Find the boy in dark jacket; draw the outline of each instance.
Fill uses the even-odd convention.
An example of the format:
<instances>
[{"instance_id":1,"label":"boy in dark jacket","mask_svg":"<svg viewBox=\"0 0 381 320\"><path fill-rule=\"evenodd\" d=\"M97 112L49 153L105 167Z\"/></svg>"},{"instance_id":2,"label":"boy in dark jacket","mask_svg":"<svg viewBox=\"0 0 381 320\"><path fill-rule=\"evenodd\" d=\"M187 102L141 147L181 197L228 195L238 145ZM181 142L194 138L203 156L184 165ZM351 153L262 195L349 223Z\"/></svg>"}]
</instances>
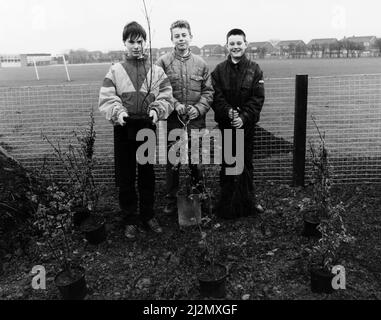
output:
<instances>
[{"instance_id":1,"label":"boy in dark jacket","mask_svg":"<svg viewBox=\"0 0 381 320\"><path fill-rule=\"evenodd\" d=\"M260 120L260 113L265 100L263 73L257 63L248 59L245 54L247 47L246 35L241 29L233 29L227 33L227 48L229 53L227 60L217 65L215 69L212 73L212 81L215 92L212 107L215 113L215 120L218 124L220 129L232 129L233 138L232 140L234 153L236 137L235 139L236 130L244 129L244 168L242 173L236 176L232 175L227 175L225 170L228 165L223 161L222 168L220 174L221 196L217 209L217 214L224 218L235 218L249 215L255 212L264 212L263 208L255 202L253 179L253 139L255 124ZM225 138L223 134L223 148Z\"/></svg>"},{"instance_id":2,"label":"boy in dark jacket","mask_svg":"<svg viewBox=\"0 0 381 320\"><path fill-rule=\"evenodd\" d=\"M103 82L99 96L99 109L114 126L115 176L119 192L119 204L126 221L125 236L130 239L134 239L138 230L137 227L139 223L157 233L161 234L162 230L154 216L154 199L155 177L153 164L149 163L143 164L137 164L136 157L136 151L142 143L136 140L136 133L142 129L155 129L157 120L166 119L173 109L172 104L172 89L169 81L162 68L155 65L151 65L144 51L146 42L146 32L137 22L131 22L124 27L123 34L123 42L127 49L127 54L124 62L112 65ZM138 199L135 188L136 174L136 165L138 173L137 177L139 198L139 207L140 215L136 214Z\"/></svg>"},{"instance_id":3,"label":"boy in dark jacket","mask_svg":"<svg viewBox=\"0 0 381 320\"><path fill-rule=\"evenodd\" d=\"M175 22L170 26L171 39L175 47L173 51L162 56L157 60L157 65L162 67L170 80L173 89L174 105L174 112L168 117L167 124L168 132L174 129L183 128L186 123L189 134L191 129L201 129L205 128L205 118L213 98L213 90L209 70L205 61L199 56L193 54L189 48L192 37L190 25L187 21L181 20ZM179 188L179 167L168 162L166 172L167 194L168 203L163 212L169 214L174 214L177 210L176 195ZM192 185L200 187L202 177L201 166L196 164L190 164L192 180ZM168 142L168 150L173 145Z\"/></svg>"}]
</instances>

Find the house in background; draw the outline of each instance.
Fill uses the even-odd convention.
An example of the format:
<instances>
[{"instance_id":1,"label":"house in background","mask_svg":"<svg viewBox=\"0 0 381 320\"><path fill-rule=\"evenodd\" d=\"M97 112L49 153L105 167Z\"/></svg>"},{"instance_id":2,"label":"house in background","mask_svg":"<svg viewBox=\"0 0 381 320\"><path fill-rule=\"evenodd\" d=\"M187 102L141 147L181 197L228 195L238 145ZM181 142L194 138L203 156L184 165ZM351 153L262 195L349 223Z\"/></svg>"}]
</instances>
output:
<instances>
[{"instance_id":1,"label":"house in background","mask_svg":"<svg viewBox=\"0 0 381 320\"><path fill-rule=\"evenodd\" d=\"M159 56L161 56L165 54L173 51L175 49L172 47L162 47L164 48L160 48L159 51Z\"/></svg>"},{"instance_id":2,"label":"house in background","mask_svg":"<svg viewBox=\"0 0 381 320\"><path fill-rule=\"evenodd\" d=\"M344 42L345 47L345 43L349 43L349 48L344 48L350 51L352 51L352 55L353 55L353 51L357 51L357 54L363 56L373 56L377 55L378 51L376 47L376 43L377 39L376 36L354 36L350 37L345 37L340 41Z\"/></svg>"},{"instance_id":3,"label":"house in background","mask_svg":"<svg viewBox=\"0 0 381 320\"><path fill-rule=\"evenodd\" d=\"M0 68L3 67L21 67L21 59L19 54L0 54Z\"/></svg>"},{"instance_id":4,"label":"house in background","mask_svg":"<svg viewBox=\"0 0 381 320\"><path fill-rule=\"evenodd\" d=\"M274 53L275 49L273 45L268 41L263 41L265 42L252 42L248 44L248 46L247 53L249 57L253 59L260 58L264 58L270 56Z\"/></svg>"},{"instance_id":5,"label":"house in background","mask_svg":"<svg viewBox=\"0 0 381 320\"><path fill-rule=\"evenodd\" d=\"M151 48L151 50L148 49L148 52L151 51L152 59L154 63L156 62L160 55L160 49L156 48Z\"/></svg>"},{"instance_id":6,"label":"house in background","mask_svg":"<svg viewBox=\"0 0 381 320\"><path fill-rule=\"evenodd\" d=\"M284 40L286 41L281 41L277 43L276 47L279 51L279 55L282 57L298 58L306 56L307 47L303 40Z\"/></svg>"},{"instance_id":7,"label":"house in background","mask_svg":"<svg viewBox=\"0 0 381 320\"><path fill-rule=\"evenodd\" d=\"M53 58L51 54L47 53L36 53L32 54L6 54L0 55L0 67L16 67L33 66L35 62L38 66L44 65L48 65L52 64L53 60Z\"/></svg>"},{"instance_id":8,"label":"house in background","mask_svg":"<svg viewBox=\"0 0 381 320\"><path fill-rule=\"evenodd\" d=\"M201 49L199 47L195 46L190 46L191 51L192 53L197 55L201 55Z\"/></svg>"},{"instance_id":9,"label":"house in background","mask_svg":"<svg viewBox=\"0 0 381 320\"><path fill-rule=\"evenodd\" d=\"M201 48L201 52L202 56L225 56L225 52L226 54L224 47L218 44L207 44L209 45L205 45Z\"/></svg>"},{"instance_id":10,"label":"house in background","mask_svg":"<svg viewBox=\"0 0 381 320\"><path fill-rule=\"evenodd\" d=\"M52 60L52 55L48 53L35 53L33 54L20 54L21 66L33 66L35 62L38 66L44 65L50 65L53 59Z\"/></svg>"},{"instance_id":11,"label":"house in background","mask_svg":"<svg viewBox=\"0 0 381 320\"><path fill-rule=\"evenodd\" d=\"M340 45L339 41L335 38L323 38L319 39L313 39L307 43L307 55L312 58L335 57L339 57L340 55Z\"/></svg>"}]
</instances>

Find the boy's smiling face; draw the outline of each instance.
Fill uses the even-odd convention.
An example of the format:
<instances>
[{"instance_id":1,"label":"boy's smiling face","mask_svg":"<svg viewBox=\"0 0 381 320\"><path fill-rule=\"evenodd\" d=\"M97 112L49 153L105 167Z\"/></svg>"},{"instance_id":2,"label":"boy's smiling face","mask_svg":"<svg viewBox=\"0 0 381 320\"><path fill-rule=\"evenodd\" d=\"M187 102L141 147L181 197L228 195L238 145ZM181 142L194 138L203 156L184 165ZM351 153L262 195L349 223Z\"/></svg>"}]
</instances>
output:
<instances>
[{"instance_id":1,"label":"boy's smiling face","mask_svg":"<svg viewBox=\"0 0 381 320\"><path fill-rule=\"evenodd\" d=\"M227 48L230 54L233 59L239 59L244 55L247 48L247 43L245 40L243 35L231 35L228 39L227 44Z\"/></svg>"},{"instance_id":2,"label":"boy's smiling face","mask_svg":"<svg viewBox=\"0 0 381 320\"><path fill-rule=\"evenodd\" d=\"M185 51L189 49L189 46L192 38L192 34L191 36L187 28L175 28L173 29L172 30L172 41L175 46L176 49L180 51Z\"/></svg>"},{"instance_id":3,"label":"boy's smiling face","mask_svg":"<svg viewBox=\"0 0 381 320\"><path fill-rule=\"evenodd\" d=\"M145 48L146 43L142 37L131 39L131 37L125 41L125 45L127 49L127 54L130 56L135 57L137 58L142 56Z\"/></svg>"}]
</instances>

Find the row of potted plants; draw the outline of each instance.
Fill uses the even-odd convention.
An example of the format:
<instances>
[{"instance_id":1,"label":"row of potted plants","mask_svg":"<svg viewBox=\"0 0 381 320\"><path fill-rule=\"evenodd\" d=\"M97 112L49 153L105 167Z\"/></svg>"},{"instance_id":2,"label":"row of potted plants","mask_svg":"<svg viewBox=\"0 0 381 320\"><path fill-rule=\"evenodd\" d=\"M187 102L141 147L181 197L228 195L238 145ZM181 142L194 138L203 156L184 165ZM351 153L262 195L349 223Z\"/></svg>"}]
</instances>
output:
<instances>
[{"instance_id":1,"label":"row of potted plants","mask_svg":"<svg viewBox=\"0 0 381 320\"><path fill-rule=\"evenodd\" d=\"M310 152L312 167L312 198L303 203L301 208L304 224L302 235L316 240L312 246L303 248L309 255L310 284L312 293L333 293L332 281L333 277L332 268L340 263L338 254L343 245L356 240L348 233L343 221L345 210L344 204L340 202L334 205L331 195L332 168L329 162L329 155L324 136L320 131L313 116L312 118L319 137L319 143L317 148L310 140ZM223 265L215 261L215 247L212 227L209 237L202 230L200 224L201 218L201 199L211 199L211 190L203 186L204 193L200 195L189 191L179 197L178 204L179 223L185 220L182 216L187 217L188 225L196 224L199 228L209 262L203 273L199 275L200 291L202 295L214 298L220 298L225 296L225 282L227 278L227 272Z\"/></svg>"},{"instance_id":2,"label":"row of potted plants","mask_svg":"<svg viewBox=\"0 0 381 320\"><path fill-rule=\"evenodd\" d=\"M83 299L86 294L85 271L78 261L72 258L73 235L80 230L90 244L99 244L106 239L105 219L96 213L100 189L94 184L93 170L95 163L93 156L95 139L94 120L91 113L89 127L83 134L75 133L77 145L70 144L68 150L64 152L59 143L54 144L48 138L44 137L52 147L57 160L64 169L69 183L60 183L51 178L48 168L36 175L41 183L37 186L31 183L30 202L35 212L34 226L39 230L43 241L39 242L43 250L50 250L61 268L55 279L56 284L64 299ZM317 148L310 142L310 151L313 168L312 173L313 197L304 203L301 209L304 222L303 236L316 238L316 242L310 247L305 248L310 258L311 288L312 292L325 293L332 292L331 282L333 277L331 270L333 265L338 263L337 254L341 246L354 240L347 232L343 222L344 207L342 203L334 205L331 196L331 185L332 173L324 137L314 121L319 135L319 144ZM227 268L216 257L216 248L213 225L208 231L203 230L203 220L212 217L214 205L212 188L208 188L204 179L201 189L191 187L190 175L188 174L183 190L178 196L178 221L181 228L196 226L200 233L204 254L204 262L202 270L198 277L201 296L216 298L223 298L226 294L226 280L228 276ZM207 216L202 218L201 203L206 204ZM213 166L212 174L217 174L213 170L218 170L218 166Z\"/></svg>"}]
</instances>

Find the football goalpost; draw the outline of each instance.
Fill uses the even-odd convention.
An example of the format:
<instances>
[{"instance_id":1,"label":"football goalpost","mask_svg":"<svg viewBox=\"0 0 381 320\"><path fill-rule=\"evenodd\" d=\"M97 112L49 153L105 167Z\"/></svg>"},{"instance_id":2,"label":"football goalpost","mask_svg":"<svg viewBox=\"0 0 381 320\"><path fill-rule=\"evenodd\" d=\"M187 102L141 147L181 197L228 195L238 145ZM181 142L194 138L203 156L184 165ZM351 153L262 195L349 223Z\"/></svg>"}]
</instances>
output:
<instances>
[{"instance_id":1,"label":"football goalpost","mask_svg":"<svg viewBox=\"0 0 381 320\"><path fill-rule=\"evenodd\" d=\"M62 56L66 72L67 77L67 81L71 82L69 81L71 81L69 73L67 66L66 59L65 60L65 55L63 54Z\"/></svg>"},{"instance_id":2,"label":"football goalpost","mask_svg":"<svg viewBox=\"0 0 381 320\"><path fill-rule=\"evenodd\" d=\"M62 57L66 73L67 81L70 82L71 80L67 65L66 58L65 60L65 55L61 54L63 55L59 55L56 57ZM36 61L37 60L33 59L33 63L37 80L40 80L37 66Z\"/></svg>"}]
</instances>

